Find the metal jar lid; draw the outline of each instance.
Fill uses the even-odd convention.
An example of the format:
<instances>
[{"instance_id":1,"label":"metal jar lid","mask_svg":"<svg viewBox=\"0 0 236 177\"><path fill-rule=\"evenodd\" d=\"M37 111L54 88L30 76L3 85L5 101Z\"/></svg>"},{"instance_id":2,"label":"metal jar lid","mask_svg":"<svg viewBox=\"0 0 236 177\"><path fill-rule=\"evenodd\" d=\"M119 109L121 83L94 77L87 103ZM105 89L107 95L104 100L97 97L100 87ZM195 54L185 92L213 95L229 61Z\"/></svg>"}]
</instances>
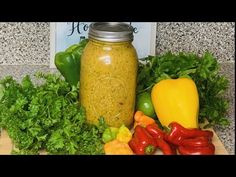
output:
<instances>
[{"instance_id":1,"label":"metal jar lid","mask_svg":"<svg viewBox=\"0 0 236 177\"><path fill-rule=\"evenodd\" d=\"M95 39L100 41L111 42L118 42L133 41L133 28L132 26L125 23L119 22L96 22L90 24L89 29L88 37L92 39Z\"/></svg>"}]
</instances>

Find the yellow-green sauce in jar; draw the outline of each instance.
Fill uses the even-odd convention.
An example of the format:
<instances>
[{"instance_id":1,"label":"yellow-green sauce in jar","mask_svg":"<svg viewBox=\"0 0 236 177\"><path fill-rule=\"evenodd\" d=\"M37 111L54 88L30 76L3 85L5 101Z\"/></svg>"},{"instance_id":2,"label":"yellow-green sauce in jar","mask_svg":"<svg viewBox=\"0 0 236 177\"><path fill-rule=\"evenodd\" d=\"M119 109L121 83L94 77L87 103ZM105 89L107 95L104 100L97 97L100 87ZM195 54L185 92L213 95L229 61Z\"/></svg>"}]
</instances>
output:
<instances>
[{"instance_id":1,"label":"yellow-green sauce in jar","mask_svg":"<svg viewBox=\"0 0 236 177\"><path fill-rule=\"evenodd\" d=\"M129 127L133 122L133 117L135 105L135 98L136 82L138 62L136 51L132 44L133 36L132 27L123 23L92 23L90 26L89 37L89 41L84 50L81 60L80 83L80 103L85 107L87 119L89 123L97 124L100 117L104 117L106 123L110 126L118 127L124 124Z\"/></svg>"}]
</instances>

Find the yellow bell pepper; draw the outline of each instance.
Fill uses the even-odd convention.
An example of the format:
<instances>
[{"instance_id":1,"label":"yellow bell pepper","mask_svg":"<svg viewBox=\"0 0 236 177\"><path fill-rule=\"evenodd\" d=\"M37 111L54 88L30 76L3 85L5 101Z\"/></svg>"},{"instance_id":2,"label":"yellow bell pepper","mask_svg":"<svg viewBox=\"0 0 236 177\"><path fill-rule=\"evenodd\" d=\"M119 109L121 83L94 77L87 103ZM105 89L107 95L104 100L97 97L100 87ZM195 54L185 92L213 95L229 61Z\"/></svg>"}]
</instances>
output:
<instances>
[{"instance_id":1,"label":"yellow bell pepper","mask_svg":"<svg viewBox=\"0 0 236 177\"><path fill-rule=\"evenodd\" d=\"M158 118L163 126L167 126L174 121L180 124L186 128L198 128L199 101L198 91L195 83L192 79L186 78L179 78L177 79L169 79L163 80L158 83L152 88L151 95L153 105Z\"/></svg>"}]
</instances>

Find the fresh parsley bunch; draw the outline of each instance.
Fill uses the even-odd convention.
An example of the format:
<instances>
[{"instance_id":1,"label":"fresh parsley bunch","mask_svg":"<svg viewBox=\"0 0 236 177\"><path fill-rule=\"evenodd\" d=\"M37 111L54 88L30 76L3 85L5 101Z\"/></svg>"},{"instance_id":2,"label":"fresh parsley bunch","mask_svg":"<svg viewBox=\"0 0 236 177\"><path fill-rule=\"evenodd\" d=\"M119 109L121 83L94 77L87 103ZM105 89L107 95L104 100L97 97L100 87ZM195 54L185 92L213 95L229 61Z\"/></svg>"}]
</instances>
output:
<instances>
[{"instance_id":1,"label":"fresh parsley bunch","mask_svg":"<svg viewBox=\"0 0 236 177\"><path fill-rule=\"evenodd\" d=\"M17 83L11 76L7 77L0 81L1 86L0 109L0 127L6 129L10 137L13 141L17 150L13 153L22 154L38 154L40 150L45 150L50 154L103 154L102 133L100 130L106 125L103 121L99 126L91 125L87 123L84 108L80 106L78 99L78 90L74 89L58 75L54 74L49 74L37 73L35 78L44 83L37 85L33 84L30 77L27 75L23 78L21 83Z\"/></svg>"}]
</instances>

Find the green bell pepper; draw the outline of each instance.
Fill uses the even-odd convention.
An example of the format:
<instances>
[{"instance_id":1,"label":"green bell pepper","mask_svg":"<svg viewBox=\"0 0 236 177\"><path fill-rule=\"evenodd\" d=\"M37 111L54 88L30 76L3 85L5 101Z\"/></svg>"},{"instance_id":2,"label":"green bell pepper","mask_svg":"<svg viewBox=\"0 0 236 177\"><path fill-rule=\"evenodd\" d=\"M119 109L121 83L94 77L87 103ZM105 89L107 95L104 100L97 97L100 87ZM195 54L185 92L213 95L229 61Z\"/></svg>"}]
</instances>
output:
<instances>
[{"instance_id":1,"label":"green bell pepper","mask_svg":"<svg viewBox=\"0 0 236 177\"><path fill-rule=\"evenodd\" d=\"M71 86L76 86L76 88L80 78L80 61L83 50L85 47L88 41L88 39L84 39L86 40L83 40L78 44L73 45L68 48L63 52L60 52L56 53L55 58L55 65L56 67L65 79Z\"/></svg>"}]
</instances>

